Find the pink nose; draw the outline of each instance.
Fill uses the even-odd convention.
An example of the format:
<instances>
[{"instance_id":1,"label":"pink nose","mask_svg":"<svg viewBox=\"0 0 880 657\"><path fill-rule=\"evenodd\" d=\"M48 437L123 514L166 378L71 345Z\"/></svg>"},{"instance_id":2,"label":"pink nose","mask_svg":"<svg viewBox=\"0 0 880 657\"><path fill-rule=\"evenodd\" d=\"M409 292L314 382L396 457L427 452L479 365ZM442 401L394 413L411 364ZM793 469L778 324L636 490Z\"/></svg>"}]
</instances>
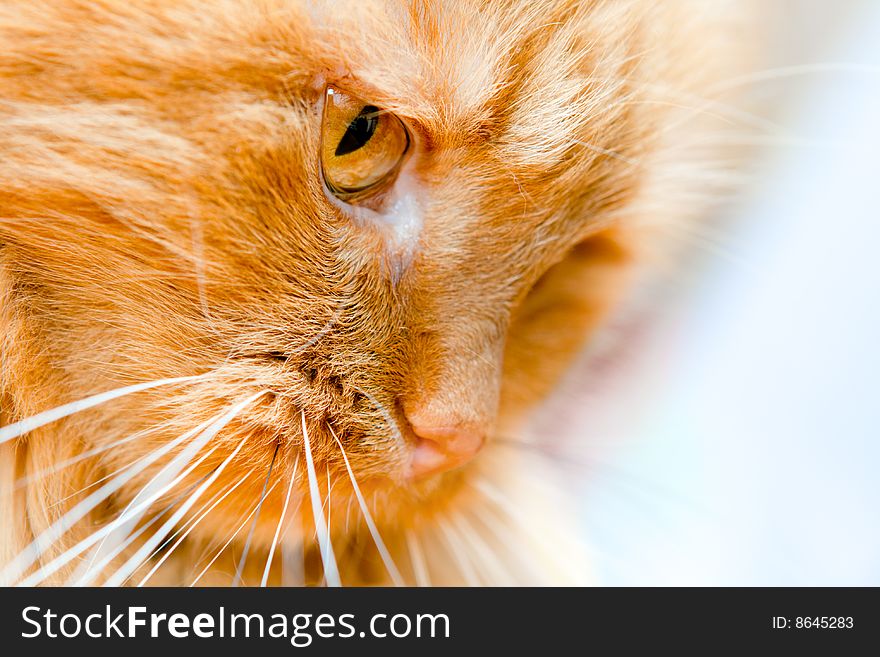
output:
<instances>
[{"instance_id":1,"label":"pink nose","mask_svg":"<svg viewBox=\"0 0 880 657\"><path fill-rule=\"evenodd\" d=\"M421 425L414 423L411 427L417 438L412 457L411 472L412 477L422 477L454 469L472 460L479 451L485 441L485 432L473 427Z\"/></svg>"}]
</instances>

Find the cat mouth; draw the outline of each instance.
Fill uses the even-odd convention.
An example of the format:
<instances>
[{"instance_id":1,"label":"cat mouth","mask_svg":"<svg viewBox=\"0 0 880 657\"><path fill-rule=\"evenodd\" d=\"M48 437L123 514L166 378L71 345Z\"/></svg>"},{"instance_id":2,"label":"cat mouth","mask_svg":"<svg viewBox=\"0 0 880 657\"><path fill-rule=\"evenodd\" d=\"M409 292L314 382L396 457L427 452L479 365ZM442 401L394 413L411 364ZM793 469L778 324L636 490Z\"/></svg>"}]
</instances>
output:
<instances>
[{"instance_id":1,"label":"cat mouth","mask_svg":"<svg viewBox=\"0 0 880 657\"><path fill-rule=\"evenodd\" d=\"M393 487L421 490L434 487L438 479L462 469L479 455L488 438L485 430L435 417L428 419L404 404L401 394L373 391L361 380L355 381L332 368L321 364L318 355L303 354L294 362L280 351L256 356L263 368L268 366L272 374L271 395L280 412L262 424L267 431L282 427L281 439L298 446L298 453L304 458L305 443L304 432L309 431L309 446L314 454L316 467L336 469L345 477L348 468L370 488L387 488L390 482Z\"/></svg>"}]
</instances>

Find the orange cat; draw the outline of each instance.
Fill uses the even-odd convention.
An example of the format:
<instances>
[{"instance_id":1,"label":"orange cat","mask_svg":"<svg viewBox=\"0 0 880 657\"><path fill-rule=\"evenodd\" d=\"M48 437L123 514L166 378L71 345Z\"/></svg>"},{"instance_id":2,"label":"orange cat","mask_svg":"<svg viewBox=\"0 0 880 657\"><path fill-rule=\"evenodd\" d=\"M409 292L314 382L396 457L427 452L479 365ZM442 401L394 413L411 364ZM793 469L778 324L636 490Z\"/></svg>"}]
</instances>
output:
<instances>
[{"instance_id":1,"label":"orange cat","mask_svg":"<svg viewBox=\"0 0 880 657\"><path fill-rule=\"evenodd\" d=\"M3 580L8 583L209 584L430 584L583 583L589 572L575 527L553 490L553 477L527 454L505 448L492 437L513 434L641 270L669 251L673 229L704 214L718 170L723 80L743 67L742 3L695 0L528 0L384 1L7 0L0 7L0 421Z\"/></svg>"}]
</instances>

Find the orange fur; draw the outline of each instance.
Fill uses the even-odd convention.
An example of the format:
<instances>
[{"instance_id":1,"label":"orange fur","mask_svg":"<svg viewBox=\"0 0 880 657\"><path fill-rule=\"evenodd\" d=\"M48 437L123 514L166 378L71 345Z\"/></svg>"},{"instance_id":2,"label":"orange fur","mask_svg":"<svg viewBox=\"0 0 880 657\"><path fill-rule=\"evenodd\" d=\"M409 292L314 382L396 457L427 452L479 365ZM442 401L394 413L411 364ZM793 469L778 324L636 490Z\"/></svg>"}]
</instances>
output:
<instances>
[{"instance_id":1,"label":"orange fur","mask_svg":"<svg viewBox=\"0 0 880 657\"><path fill-rule=\"evenodd\" d=\"M422 543L432 584L468 580L453 553L493 554L497 562L476 567L481 582L577 583L583 576L569 522L543 494L549 483L535 463L488 447L471 465L415 483L405 476L412 440L405 418L415 416L496 433L510 431L552 387L584 340L621 297L637 267L668 251L670 226L691 222L706 210L702 173L717 170L712 136L723 124L710 112L691 109L742 63L734 11L724 2L609 0L500 0L336 2L148 0L7 0L0 9L0 426L96 392L152 379L207 374L197 382L155 388L64 418L1 447L4 526L2 556L7 561L87 493L76 491L161 446L258 390L268 391L211 441L218 449L162 499L167 501L210 473L244 439L244 448L203 499L250 474L239 488L203 520L151 582L187 584L254 507L277 444L273 487L261 508L243 581L259 583L295 461L302 455L301 411L309 424L322 496L332 483L330 528L344 584L381 583L389 579L360 515L331 426L341 438L376 522L407 582L418 581L412 536ZM418 141L411 168L424 202L424 223L411 259L402 265L378 226L359 224L326 198L318 171L321 89L330 82L402 117ZM283 535L284 550L303 550L305 583L322 580L303 462L300 457L292 526ZM44 564L123 510L167 458L134 478L40 555ZM147 435L16 488L17 479L144 429ZM228 584L248 528L244 529L201 582ZM46 581L61 584L90 554L86 552ZM270 582L282 583L281 550L272 565ZM507 512L485 485L510 499Z\"/></svg>"}]
</instances>

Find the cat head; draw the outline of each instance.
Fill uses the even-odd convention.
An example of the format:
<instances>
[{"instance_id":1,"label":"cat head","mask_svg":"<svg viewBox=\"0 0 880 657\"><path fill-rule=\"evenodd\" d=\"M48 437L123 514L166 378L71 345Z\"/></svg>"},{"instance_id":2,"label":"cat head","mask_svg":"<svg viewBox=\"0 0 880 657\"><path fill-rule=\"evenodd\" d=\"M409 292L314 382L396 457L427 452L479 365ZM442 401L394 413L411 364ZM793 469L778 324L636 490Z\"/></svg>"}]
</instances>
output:
<instances>
[{"instance_id":1,"label":"cat head","mask_svg":"<svg viewBox=\"0 0 880 657\"><path fill-rule=\"evenodd\" d=\"M657 121L637 102L650 16L623 2L280 2L99 4L85 2L13 3L0 20L0 248L4 412L9 421L104 390L173 379L65 418L28 434L22 473L32 475L90 449L100 453L34 484L42 495L62 495L167 448L112 495L108 519L138 497L138 491L214 426L215 430L176 472L185 474L160 499L209 480L206 496L238 485L193 535L227 535L267 487L297 471L294 496L308 500L310 478L320 496L350 502L360 494L382 526L403 526L450 504L494 435L508 428L552 386L586 333L609 304L629 257L616 217L640 188ZM268 544L281 515L286 484L272 485L259 512L254 541ZM312 516L321 507L302 503L303 535L313 536Z\"/></svg>"}]
</instances>

